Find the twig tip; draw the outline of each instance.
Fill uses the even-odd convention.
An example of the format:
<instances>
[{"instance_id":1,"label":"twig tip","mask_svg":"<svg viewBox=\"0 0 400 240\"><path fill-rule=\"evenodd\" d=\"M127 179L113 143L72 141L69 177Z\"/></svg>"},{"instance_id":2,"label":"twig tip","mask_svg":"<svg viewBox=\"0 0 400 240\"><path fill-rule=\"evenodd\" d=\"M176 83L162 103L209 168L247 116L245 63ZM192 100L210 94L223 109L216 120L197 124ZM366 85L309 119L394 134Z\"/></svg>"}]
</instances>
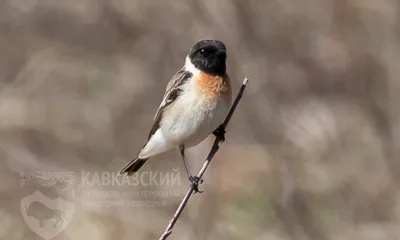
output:
<instances>
[{"instance_id":1,"label":"twig tip","mask_svg":"<svg viewBox=\"0 0 400 240\"><path fill-rule=\"evenodd\" d=\"M246 76L242 84L244 85L248 85L247 84L249 80L250 79Z\"/></svg>"}]
</instances>

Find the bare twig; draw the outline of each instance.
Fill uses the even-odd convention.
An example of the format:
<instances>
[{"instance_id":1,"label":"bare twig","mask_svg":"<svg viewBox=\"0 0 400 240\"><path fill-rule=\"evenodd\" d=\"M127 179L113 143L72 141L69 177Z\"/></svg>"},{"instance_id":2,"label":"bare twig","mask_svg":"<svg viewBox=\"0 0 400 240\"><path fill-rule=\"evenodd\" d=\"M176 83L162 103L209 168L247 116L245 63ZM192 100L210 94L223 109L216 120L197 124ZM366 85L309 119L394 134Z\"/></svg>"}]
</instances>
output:
<instances>
[{"instance_id":1,"label":"bare twig","mask_svg":"<svg viewBox=\"0 0 400 240\"><path fill-rule=\"evenodd\" d=\"M193 184L191 186L180 204L161 237L160 236L159 240L165 240L172 232L172 230L178 219L181 214L194 191ZM217 136L211 149L202 167L197 175L198 179L202 179L203 175L210 164L214 156L219 149L219 143L223 141L220 136ZM246 77L243 82L240 88L233 104L228 114L223 123L223 130L225 130L238 104L242 96L246 86L249 79Z\"/></svg>"}]
</instances>

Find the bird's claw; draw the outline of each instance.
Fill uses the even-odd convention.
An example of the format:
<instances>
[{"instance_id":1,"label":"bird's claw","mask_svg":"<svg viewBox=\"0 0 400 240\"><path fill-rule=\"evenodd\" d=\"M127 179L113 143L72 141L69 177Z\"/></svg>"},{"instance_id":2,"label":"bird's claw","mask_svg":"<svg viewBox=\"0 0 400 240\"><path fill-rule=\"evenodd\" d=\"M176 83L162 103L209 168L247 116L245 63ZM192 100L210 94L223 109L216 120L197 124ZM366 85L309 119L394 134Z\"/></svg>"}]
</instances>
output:
<instances>
[{"instance_id":1,"label":"bird's claw","mask_svg":"<svg viewBox=\"0 0 400 240\"><path fill-rule=\"evenodd\" d=\"M212 133L218 138L219 138L221 143L223 143L225 140L225 133L226 133L225 129L222 124Z\"/></svg>"},{"instance_id":2,"label":"bird's claw","mask_svg":"<svg viewBox=\"0 0 400 240\"><path fill-rule=\"evenodd\" d=\"M200 178L196 176L191 176L190 175L189 180L191 182L195 195L196 193L200 193L204 192L198 189L199 184L202 184L203 183L203 179Z\"/></svg>"}]
</instances>

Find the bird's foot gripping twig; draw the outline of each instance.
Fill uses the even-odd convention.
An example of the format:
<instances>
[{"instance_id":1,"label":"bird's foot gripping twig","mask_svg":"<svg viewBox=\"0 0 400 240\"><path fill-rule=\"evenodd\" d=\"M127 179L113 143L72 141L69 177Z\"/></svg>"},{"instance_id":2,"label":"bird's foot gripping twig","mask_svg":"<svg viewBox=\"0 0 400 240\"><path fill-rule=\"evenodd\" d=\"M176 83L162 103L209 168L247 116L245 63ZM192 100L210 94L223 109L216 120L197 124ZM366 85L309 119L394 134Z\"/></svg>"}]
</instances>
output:
<instances>
[{"instance_id":1,"label":"bird's foot gripping twig","mask_svg":"<svg viewBox=\"0 0 400 240\"><path fill-rule=\"evenodd\" d=\"M219 140L220 143L223 143L225 140L225 132L226 134L225 128L223 124L221 124L213 133Z\"/></svg>"},{"instance_id":2,"label":"bird's foot gripping twig","mask_svg":"<svg viewBox=\"0 0 400 240\"><path fill-rule=\"evenodd\" d=\"M195 176L191 176L190 175L189 180L191 182L195 195L196 193L200 193L204 192L198 189L199 184L202 184L203 183L203 179L199 178L201 177Z\"/></svg>"}]
</instances>

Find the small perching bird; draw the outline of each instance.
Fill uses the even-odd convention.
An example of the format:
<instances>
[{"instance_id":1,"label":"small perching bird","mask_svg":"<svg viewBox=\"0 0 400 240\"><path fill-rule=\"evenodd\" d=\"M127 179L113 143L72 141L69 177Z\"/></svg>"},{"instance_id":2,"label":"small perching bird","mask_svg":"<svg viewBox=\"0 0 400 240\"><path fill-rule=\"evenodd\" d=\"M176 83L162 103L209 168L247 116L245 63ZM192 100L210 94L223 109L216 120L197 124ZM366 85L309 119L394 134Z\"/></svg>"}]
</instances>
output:
<instances>
[{"instance_id":1,"label":"small perching bird","mask_svg":"<svg viewBox=\"0 0 400 240\"><path fill-rule=\"evenodd\" d=\"M185 64L172 78L168 84L162 101L155 115L152 127L149 134L147 142L135 158L122 168L119 174L124 174L131 175L138 171L148 159L175 147L179 147L184 164L189 180L195 187L195 191L198 192L198 187L199 179L191 175L185 156L185 148L189 148L195 146L204 140L212 133L224 139L224 129L220 127L228 112L232 101L232 91L229 77L226 71L226 47L221 41L213 40L203 40L198 42L190 49L190 53L186 57Z\"/></svg>"}]
</instances>

